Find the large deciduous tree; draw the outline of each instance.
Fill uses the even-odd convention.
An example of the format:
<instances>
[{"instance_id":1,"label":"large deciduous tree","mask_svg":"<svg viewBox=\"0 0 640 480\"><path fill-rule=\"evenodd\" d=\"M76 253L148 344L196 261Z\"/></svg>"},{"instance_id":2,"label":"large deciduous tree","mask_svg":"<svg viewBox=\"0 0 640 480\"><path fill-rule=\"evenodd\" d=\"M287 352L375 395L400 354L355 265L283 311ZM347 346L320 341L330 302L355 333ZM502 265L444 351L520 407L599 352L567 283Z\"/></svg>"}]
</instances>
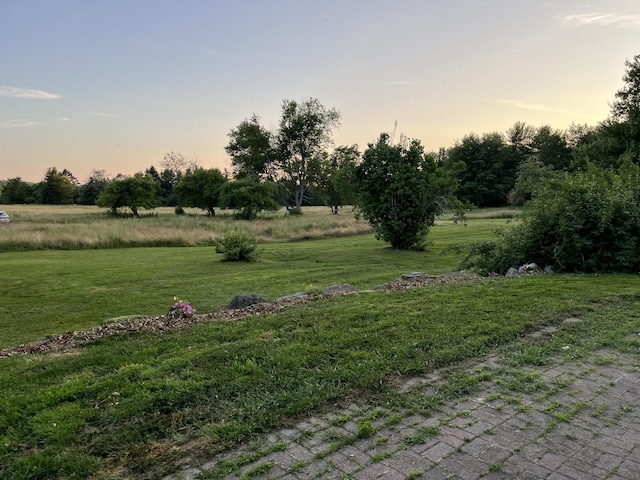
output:
<instances>
[{"instance_id":1,"label":"large deciduous tree","mask_svg":"<svg viewBox=\"0 0 640 480\"><path fill-rule=\"evenodd\" d=\"M616 92L614 102L612 106L611 116L613 121L624 124L623 135L626 145L626 155L636 163L640 163L640 53L631 60L625 62L626 70L623 78L624 86Z\"/></svg>"},{"instance_id":2,"label":"large deciduous tree","mask_svg":"<svg viewBox=\"0 0 640 480\"><path fill-rule=\"evenodd\" d=\"M44 181L42 195L42 203L53 205L68 204L73 203L76 189L65 169L64 173L59 173L55 167L52 167L47 170Z\"/></svg>"},{"instance_id":3,"label":"large deciduous tree","mask_svg":"<svg viewBox=\"0 0 640 480\"><path fill-rule=\"evenodd\" d=\"M206 210L210 216L215 216L215 207L219 205L220 192L227 180L218 169L198 169L184 175L174 190L179 202L180 206L187 207L194 207Z\"/></svg>"},{"instance_id":4,"label":"large deciduous tree","mask_svg":"<svg viewBox=\"0 0 640 480\"><path fill-rule=\"evenodd\" d=\"M628 159L635 163L640 164L640 54L625 62L626 70L623 78L624 86L616 92L614 101L611 107L610 117L580 137L573 151L574 161L572 166L576 169L586 170L590 162L602 168L609 168L618 169Z\"/></svg>"},{"instance_id":5,"label":"large deciduous tree","mask_svg":"<svg viewBox=\"0 0 640 480\"><path fill-rule=\"evenodd\" d=\"M231 158L234 175L237 179L248 177L257 181L264 180L268 175L270 168L275 160L276 155L272 142L272 134L260 124L260 119L256 114L245 120L229 132L229 142L225 149Z\"/></svg>"},{"instance_id":6,"label":"large deciduous tree","mask_svg":"<svg viewBox=\"0 0 640 480\"><path fill-rule=\"evenodd\" d=\"M171 151L165 154L162 161L160 162L163 169L173 171L175 175L179 177L183 174L189 171L193 171L201 167L199 162L196 157L189 158L180 153Z\"/></svg>"},{"instance_id":7,"label":"large deciduous tree","mask_svg":"<svg viewBox=\"0 0 640 480\"><path fill-rule=\"evenodd\" d=\"M390 144L389 135L383 132L375 144L370 144L364 153L362 163L356 168L356 175L359 198L357 206L362 215L375 229L377 238L390 243L394 249L424 249L429 228L434 224L435 218L442 210L455 185L455 180L442 168L437 165L434 155L426 153L418 140L409 141L407 146Z\"/></svg>"},{"instance_id":8,"label":"large deciduous tree","mask_svg":"<svg viewBox=\"0 0 640 480\"><path fill-rule=\"evenodd\" d=\"M140 217L138 212L140 208L151 209L155 208L161 204L158 196L157 185L150 176L146 176L141 173L137 173L132 177L123 177L114 179L109 182L97 199L97 206L110 208L113 214L117 214L117 209L121 207L129 207L135 217Z\"/></svg>"},{"instance_id":9,"label":"large deciduous tree","mask_svg":"<svg viewBox=\"0 0 640 480\"><path fill-rule=\"evenodd\" d=\"M340 114L336 109L323 106L317 99L311 98L300 102L284 99L278 129L272 133L261 125L259 117L255 115L245 120L229 132L229 142L225 149L231 158L235 179L250 178L256 183L273 179L279 186L283 204L299 212L303 203L307 198L307 191L319 175L321 160L326 153L326 149L332 142L332 133L340 124Z\"/></svg>"},{"instance_id":10,"label":"large deciduous tree","mask_svg":"<svg viewBox=\"0 0 640 480\"><path fill-rule=\"evenodd\" d=\"M289 186L293 200L293 207L298 211L304 200L310 174L319 167L320 154L332 143L332 130L340 125L340 114L335 108L326 108L315 97L299 102L292 100L284 100L282 106L282 112L276 141L278 154L277 163L284 184Z\"/></svg>"}]
</instances>

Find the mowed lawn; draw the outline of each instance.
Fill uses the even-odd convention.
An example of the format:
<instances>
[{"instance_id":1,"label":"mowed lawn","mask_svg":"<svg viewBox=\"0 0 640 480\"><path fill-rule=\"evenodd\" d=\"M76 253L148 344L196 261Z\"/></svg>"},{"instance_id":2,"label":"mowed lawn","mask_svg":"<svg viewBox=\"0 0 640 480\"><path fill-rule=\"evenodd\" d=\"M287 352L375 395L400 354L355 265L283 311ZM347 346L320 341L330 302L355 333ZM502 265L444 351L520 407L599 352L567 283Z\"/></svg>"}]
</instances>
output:
<instances>
[{"instance_id":1,"label":"mowed lawn","mask_svg":"<svg viewBox=\"0 0 640 480\"><path fill-rule=\"evenodd\" d=\"M201 313L216 311L225 307L235 295L243 293L261 294L270 299L301 291L310 291L340 283L349 283L363 290L391 281L406 272L421 271L436 274L454 271L459 258L451 253L442 255L443 248L450 244L487 237L496 226L505 225L505 219L471 221L467 227L444 221L434 227L430 235L433 245L426 252L394 251L371 234L295 242L261 243L259 261L254 263L224 263L213 247L170 247L73 250L44 250L0 253L2 294L0 298L0 348L5 348L71 330L86 329L119 317L135 315L154 316L166 314L175 296L186 299Z\"/></svg>"},{"instance_id":2,"label":"mowed lawn","mask_svg":"<svg viewBox=\"0 0 640 480\"><path fill-rule=\"evenodd\" d=\"M477 384L490 378L483 374L453 378L435 396L425 397L395 391L395 377L426 374L437 368L450 368L521 340L525 334L576 315L585 321L546 343L532 341L510 349L519 354L520 364L547 362L550 355L561 355L569 342L573 356L604 347L638 352L640 323L637 307L640 276L609 276L551 275L481 281L391 292L376 292L321 300L273 314L236 321L201 324L174 331L118 335L42 355L16 356L0 360L0 385L0 478L61 478L126 479L159 478L178 469L183 457L202 462L255 436L288 425L307 414L352 398L374 402L391 411L396 408L428 412L448 399L472 392ZM221 465L221 470L214 469L206 478L222 478L242 465Z\"/></svg>"},{"instance_id":3,"label":"mowed lawn","mask_svg":"<svg viewBox=\"0 0 640 480\"><path fill-rule=\"evenodd\" d=\"M486 373L457 375L457 366L505 347L512 352L518 365L539 365L566 354L566 344L571 344L570 354L577 357L602 347L640 352L639 275L542 275L511 278L492 278L391 292L370 292L313 301L274 314L190 326L177 330L115 335L38 355L18 355L0 360L0 478L123 479L158 478L178 470L184 457L203 462L249 439L290 424L303 416L355 398L379 404L391 418L395 409L426 413L453 397L469 394L479 382L492 380ZM293 219L298 228L304 220L319 238L301 241L262 239L258 263L222 263L213 246L48 250L35 243L30 251L1 253L0 349L72 330L89 328L114 319L133 315L156 316L165 314L176 296L188 300L201 314L223 309L237 293L257 293L272 299L299 291L316 292L329 285L348 283L362 290L392 281L404 273L419 271L437 274L454 271L460 258L447 246L490 238L494 229L504 227L509 220L483 212L463 226L443 217L430 232L431 245L425 252L395 251L369 234L330 235L317 221ZM428 374L437 368L453 373L433 397L395 390L397 377ZM525 334L560 322L570 316L584 320L546 340L532 339ZM221 464L207 473L207 478L223 478L229 472L237 472L241 465ZM158 219L175 230L190 219ZM284 238L293 230L288 219L279 219ZM152 241L164 230L150 232Z\"/></svg>"}]
</instances>

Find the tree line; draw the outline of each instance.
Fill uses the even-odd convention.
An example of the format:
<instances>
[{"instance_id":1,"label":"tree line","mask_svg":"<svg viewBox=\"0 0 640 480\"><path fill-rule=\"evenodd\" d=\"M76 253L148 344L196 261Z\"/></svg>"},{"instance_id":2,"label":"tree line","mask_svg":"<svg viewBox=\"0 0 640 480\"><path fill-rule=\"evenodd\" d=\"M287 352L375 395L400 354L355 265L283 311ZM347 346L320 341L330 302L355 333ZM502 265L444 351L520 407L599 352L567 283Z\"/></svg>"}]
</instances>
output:
<instances>
[{"instance_id":1,"label":"tree line","mask_svg":"<svg viewBox=\"0 0 640 480\"><path fill-rule=\"evenodd\" d=\"M379 236L388 239L393 224L404 226L417 220L423 231L435 213L446 207L459 206L493 207L523 203L533 198L537 187L563 175L583 172L593 167L617 171L627 162L640 164L640 54L625 63L623 86L616 94L609 118L594 126L573 124L563 131L545 125L536 127L517 121L507 132L471 133L436 153L426 153L419 141L402 136L396 144L392 135L383 134L361 154L357 145L332 146L332 133L340 124L340 113L313 98L301 101L283 100L278 127L273 132L262 125L259 116L254 114L230 130L226 151L231 160L231 171L203 168L195 161L173 152L166 154L158 171L154 166L130 177L118 176L110 180L103 170L94 170L86 183L81 185L68 170L48 169L42 182L30 185L19 178L7 179L0 192L0 203L95 204L117 213L119 207L129 207L136 217L140 208L150 209L161 205L175 206L178 213L185 207L197 207L214 216L216 207L234 209L238 218L253 219L262 211L274 211L284 206L292 214L299 214L304 205L327 205L336 213L341 205L356 204L363 215L380 228ZM396 240L391 244L402 249L406 241Z\"/></svg>"}]
</instances>

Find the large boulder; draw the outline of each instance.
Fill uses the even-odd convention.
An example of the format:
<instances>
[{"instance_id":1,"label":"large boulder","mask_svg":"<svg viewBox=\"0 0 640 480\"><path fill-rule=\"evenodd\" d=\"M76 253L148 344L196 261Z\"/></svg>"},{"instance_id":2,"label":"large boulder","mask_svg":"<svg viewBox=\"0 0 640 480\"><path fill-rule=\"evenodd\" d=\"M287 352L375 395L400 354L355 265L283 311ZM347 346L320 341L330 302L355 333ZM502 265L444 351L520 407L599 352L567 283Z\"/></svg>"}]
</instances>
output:
<instances>
[{"instance_id":1,"label":"large boulder","mask_svg":"<svg viewBox=\"0 0 640 480\"><path fill-rule=\"evenodd\" d=\"M236 295L229 304L227 308L230 309L239 309L248 307L253 305L260 304L268 304L272 302L262 296L253 294L247 295Z\"/></svg>"}]
</instances>

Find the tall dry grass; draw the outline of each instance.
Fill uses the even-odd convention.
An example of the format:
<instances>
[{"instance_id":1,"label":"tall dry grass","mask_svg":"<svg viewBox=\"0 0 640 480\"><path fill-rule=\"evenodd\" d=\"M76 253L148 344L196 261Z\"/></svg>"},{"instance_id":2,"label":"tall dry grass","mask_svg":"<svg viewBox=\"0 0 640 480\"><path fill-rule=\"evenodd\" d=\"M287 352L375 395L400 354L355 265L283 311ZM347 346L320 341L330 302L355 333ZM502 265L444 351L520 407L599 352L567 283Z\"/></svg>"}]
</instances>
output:
<instances>
[{"instance_id":1,"label":"tall dry grass","mask_svg":"<svg viewBox=\"0 0 640 480\"><path fill-rule=\"evenodd\" d=\"M0 251L20 251L44 249L93 249L156 246L197 246L210 245L227 232L234 229L244 229L256 237L259 242L279 242L321 238L349 236L373 231L366 221L356 221L350 208L343 209L339 215L332 215L327 207L309 207L304 209L304 214L299 216L288 215L284 210L250 222L234 220L233 212L221 211L214 217L207 217L201 210L187 209L185 215L176 215L173 208L160 208L141 218L115 218L95 206L54 206L12 205L0 207L11 215L11 224L0 225Z\"/></svg>"}]
</instances>

